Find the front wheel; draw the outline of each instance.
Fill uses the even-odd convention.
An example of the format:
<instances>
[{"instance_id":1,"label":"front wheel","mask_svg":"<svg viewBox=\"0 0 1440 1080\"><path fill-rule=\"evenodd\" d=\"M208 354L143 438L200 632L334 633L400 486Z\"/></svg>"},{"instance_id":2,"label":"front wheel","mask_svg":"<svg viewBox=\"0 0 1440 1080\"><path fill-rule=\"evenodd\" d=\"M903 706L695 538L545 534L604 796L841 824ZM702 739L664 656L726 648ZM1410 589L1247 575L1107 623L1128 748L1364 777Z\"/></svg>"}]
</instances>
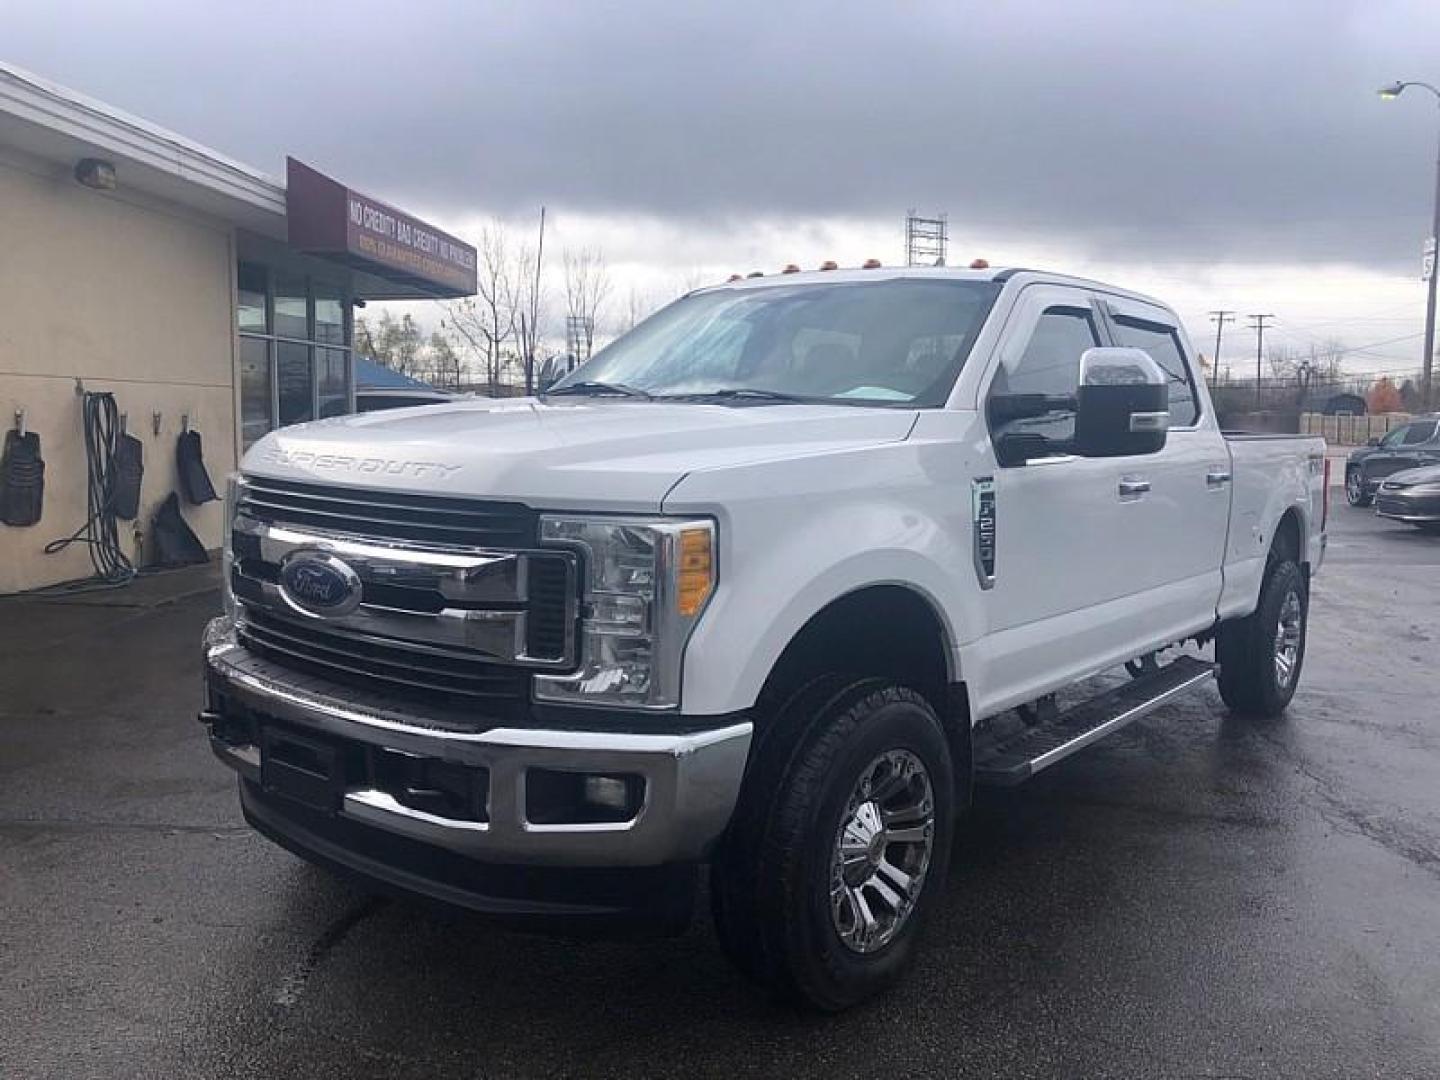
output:
<instances>
[{"instance_id":1,"label":"front wheel","mask_svg":"<svg viewBox=\"0 0 1440 1080\"><path fill-rule=\"evenodd\" d=\"M763 762L712 868L711 893L721 945L743 971L782 996L826 1012L840 1011L877 993L896 980L910 962L924 918L943 887L953 835L954 771L945 735L931 705L917 692L875 679L832 688L819 699L782 766Z\"/></svg>"},{"instance_id":2,"label":"front wheel","mask_svg":"<svg viewBox=\"0 0 1440 1080\"><path fill-rule=\"evenodd\" d=\"M1347 501L1352 507L1363 508L1370 506L1373 501L1373 496L1366 493L1360 470L1356 468L1352 468L1347 471L1345 484Z\"/></svg>"},{"instance_id":3,"label":"front wheel","mask_svg":"<svg viewBox=\"0 0 1440 1080\"><path fill-rule=\"evenodd\" d=\"M1221 697L1233 712L1268 717L1278 716L1288 705L1296 691L1304 659L1308 621L1308 587L1301 567L1291 560L1273 561L1267 569L1256 611L1244 618L1221 623L1216 638L1216 657L1219 664L1218 683Z\"/></svg>"}]
</instances>

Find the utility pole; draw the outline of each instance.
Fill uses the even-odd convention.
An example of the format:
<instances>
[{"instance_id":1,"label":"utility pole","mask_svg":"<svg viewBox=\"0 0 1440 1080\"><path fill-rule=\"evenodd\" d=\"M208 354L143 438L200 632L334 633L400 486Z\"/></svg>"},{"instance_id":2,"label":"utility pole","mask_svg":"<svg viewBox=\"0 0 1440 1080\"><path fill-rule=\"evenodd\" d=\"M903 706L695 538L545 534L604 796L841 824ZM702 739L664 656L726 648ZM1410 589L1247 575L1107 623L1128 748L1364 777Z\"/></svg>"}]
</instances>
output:
<instances>
[{"instance_id":1,"label":"utility pole","mask_svg":"<svg viewBox=\"0 0 1440 1080\"><path fill-rule=\"evenodd\" d=\"M540 209L539 229L534 278L529 298L528 337L524 330L521 335L526 337L526 354L523 358L526 396L533 395L535 387L535 347L538 342L538 330L541 274L546 216L546 209L543 204ZM526 321L522 313L522 324Z\"/></svg>"},{"instance_id":2,"label":"utility pole","mask_svg":"<svg viewBox=\"0 0 1440 1080\"><path fill-rule=\"evenodd\" d=\"M1275 316L1271 314L1252 314L1247 316L1251 321L1251 328L1255 330L1257 335L1256 358L1256 386L1255 395L1257 412L1261 411L1262 395L1261 387L1263 352L1263 339L1266 320L1274 320Z\"/></svg>"},{"instance_id":3,"label":"utility pole","mask_svg":"<svg viewBox=\"0 0 1440 1080\"><path fill-rule=\"evenodd\" d=\"M1210 320L1216 324L1216 339L1214 358L1214 370L1218 377L1221 344L1224 325L1228 322L1235 322L1235 312L1231 310L1220 309L1209 312Z\"/></svg>"},{"instance_id":4,"label":"utility pole","mask_svg":"<svg viewBox=\"0 0 1440 1080\"><path fill-rule=\"evenodd\" d=\"M1425 246L1427 266L1426 285L1427 293L1422 380L1422 406L1427 412L1434 407L1432 382L1437 314L1437 281L1440 277L1440 266L1435 265L1440 254L1434 247L1440 240L1440 145L1437 145L1435 180L1435 194L1432 210L1431 232ZM1440 106L1440 87L1425 82L1401 80L1380 89L1380 97L1388 99L1396 98L1409 87L1418 87L1429 92Z\"/></svg>"}]
</instances>

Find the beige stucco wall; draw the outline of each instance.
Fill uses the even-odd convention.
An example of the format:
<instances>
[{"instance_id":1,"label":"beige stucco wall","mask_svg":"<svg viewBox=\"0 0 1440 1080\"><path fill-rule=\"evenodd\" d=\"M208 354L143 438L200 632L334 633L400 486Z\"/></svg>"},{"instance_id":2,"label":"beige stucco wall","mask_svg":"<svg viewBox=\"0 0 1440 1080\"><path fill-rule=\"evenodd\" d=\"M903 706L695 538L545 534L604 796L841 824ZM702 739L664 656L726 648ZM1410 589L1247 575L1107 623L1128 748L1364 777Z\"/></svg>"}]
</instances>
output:
<instances>
[{"instance_id":1,"label":"beige stucco wall","mask_svg":"<svg viewBox=\"0 0 1440 1080\"><path fill-rule=\"evenodd\" d=\"M110 390L146 452L141 512L135 523L122 523L122 540L137 563L150 561L150 514L176 485L175 445L184 414L202 435L208 469L218 490L234 464L233 236L226 225L124 193L102 193L91 191L46 168L0 158L0 430L9 430L16 409L24 408L29 429L40 434L46 467L45 508L40 524L23 529L0 525L0 593L88 576L92 572L88 552L78 543L59 555L44 555L43 545L76 529L86 517L86 468L77 377L91 390ZM221 539L220 503L191 508L183 504L185 517L207 548L217 548ZM151 419L158 411L161 425L156 435Z\"/></svg>"}]
</instances>

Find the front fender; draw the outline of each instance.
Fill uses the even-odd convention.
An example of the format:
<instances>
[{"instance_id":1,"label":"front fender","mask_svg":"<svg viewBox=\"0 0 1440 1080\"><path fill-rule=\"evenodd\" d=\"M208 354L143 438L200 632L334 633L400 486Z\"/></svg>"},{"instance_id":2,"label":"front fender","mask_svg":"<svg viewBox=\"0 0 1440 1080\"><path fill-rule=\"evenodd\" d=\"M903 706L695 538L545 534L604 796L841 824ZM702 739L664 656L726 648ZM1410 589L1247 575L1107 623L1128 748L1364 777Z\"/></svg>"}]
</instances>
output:
<instances>
[{"instance_id":1,"label":"front fender","mask_svg":"<svg viewBox=\"0 0 1440 1080\"><path fill-rule=\"evenodd\" d=\"M901 445L854 456L854 470L796 466L745 486L746 494L712 500L686 500L675 508L715 515L721 528L718 588L686 649L682 694L686 714L721 714L752 707L783 650L806 623L833 601L871 585L895 585L911 589L931 606L944 630L951 679L959 679L958 646L978 637L978 606L966 592L977 592L969 539L968 491L962 499L924 474L913 446Z\"/></svg>"}]
</instances>

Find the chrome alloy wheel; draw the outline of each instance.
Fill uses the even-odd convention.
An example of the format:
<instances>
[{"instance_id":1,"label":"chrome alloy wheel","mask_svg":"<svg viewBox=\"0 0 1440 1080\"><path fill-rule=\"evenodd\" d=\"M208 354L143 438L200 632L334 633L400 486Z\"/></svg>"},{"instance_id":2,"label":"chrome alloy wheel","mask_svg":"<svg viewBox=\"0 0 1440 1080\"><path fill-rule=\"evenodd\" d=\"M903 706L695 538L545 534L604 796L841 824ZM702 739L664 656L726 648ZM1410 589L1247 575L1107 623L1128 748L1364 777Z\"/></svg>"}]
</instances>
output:
<instances>
[{"instance_id":1,"label":"chrome alloy wheel","mask_svg":"<svg viewBox=\"0 0 1440 1080\"><path fill-rule=\"evenodd\" d=\"M1353 505L1358 505L1363 497L1363 491L1359 471L1353 468L1347 475L1346 479L1347 499Z\"/></svg>"},{"instance_id":2,"label":"chrome alloy wheel","mask_svg":"<svg viewBox=\"0 0 1440 1080\"><path fill-rule=\"evenodd\" d=\"M1286 595L1281 605L1274 641L1274 661L1276 681L1281 690L1287 690L1294 677L1300 654L1303 625L1303 612L1300 595L1292 588Z\"/></svg>"},{"instance_id":3,"label":"chrome alloy wheel","mask_svg":"<svg viewBox=\"0 0 1440 1080\"><path fill-rule=\"evenodd\" d=\"M863 771L847 803L835 841L830 874L831 909L834 926L842 942L852 951L863 954L878 951L892 940L912 914L930 864L935 832L935 804L929 775L920 759L908 750L896 749L883 752Z\"/></svg>"}]
</instances>

